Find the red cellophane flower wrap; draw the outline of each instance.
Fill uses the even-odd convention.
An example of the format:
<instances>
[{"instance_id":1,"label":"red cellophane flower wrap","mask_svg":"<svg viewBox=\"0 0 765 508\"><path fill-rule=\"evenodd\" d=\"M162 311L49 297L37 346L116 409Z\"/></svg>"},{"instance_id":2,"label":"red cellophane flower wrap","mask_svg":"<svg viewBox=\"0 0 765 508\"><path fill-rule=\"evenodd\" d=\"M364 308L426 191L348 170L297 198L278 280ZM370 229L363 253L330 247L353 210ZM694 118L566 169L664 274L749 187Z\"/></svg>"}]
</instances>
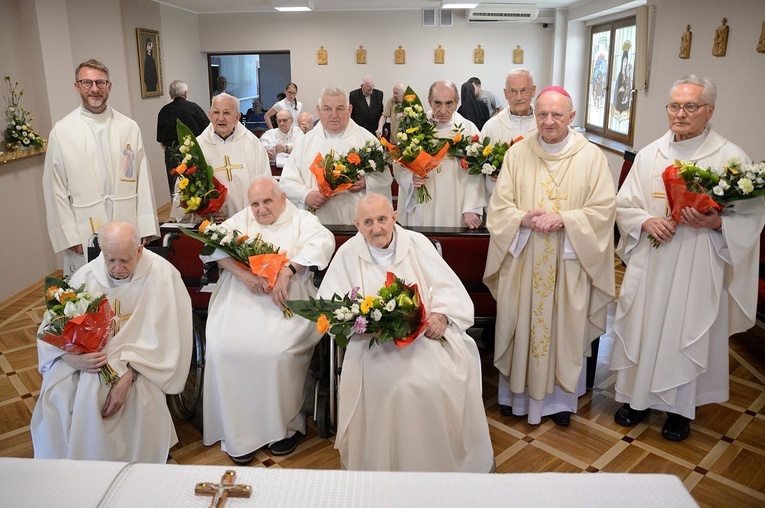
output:
<instances>
[{"instance_id":1,"label":"red cellophane flower wrap","mask_svg":"<svg viewBox=\"0 0 765 508\"><path fill-rule=\"evenodd\" d=\"M55 346L69 353L83 354L101 351L111 336L111 324L114 314L108 300L104 299L100 303L96 312L83 314L73 318L68 321L61 336L49 333L40 337L43 341Z\"/></svg>"},{"instance_id":2,"label":"red cellophane flower wrap","mask_svg":"<svg viewBox=\"0 0 765 508\"><path fill-rule=\"evenodd\" d=\"M209 215L218 213L222 209L225 202L228 189L216 178L213 178L213 182L214 190L218 196L213 198L209 198L206 202L206 207L198 209L193 213L204 215Z\"/></svg>"},{"instance_id":3,"label":"red cellophane flower wrap","mask_svg":"<svg viewBox=\"0 0 765 508\"><path fill-rule=\"evenodd\" d=\"M704 189L700 187L699 192L695 192L689 189L684 179L679 175L680 167L673 164L669 166L663 171L662 176L664 183L669 207L672 220L679 224L682 218L682 210L686 207L691 207L703 214L708 213L711 209L722 210L722 206L714 201L710 196L704 193Z\"/></svg>"},{"instance_id":4,"label":"red cellophane flower wrap","mask_svg":"<svg viewBox=\"0 0 765 508\"><path fill-rule=\"evenodd\" d=\"M249 268L253 274L266 278L270 289L274 287L279 271L290 262L285 252L273 254L260 254L249 257Z\"/></svg>"},{"instance_id":5,"label":"red cellophane flower wrap","mask_svg":"<svg viewBox=\"0 0 765 508\"><path fill-rule=\"evenodd\" d=\"M317 154L309 169L316 179L319 189L323 196L330 198L348 190L356 181L348 181L341 183L337 183L333 186L331 181L328 181L327 175L327 171L333 172L332 166L328 168L328 160L329 154L327 157ZM338 175L343 174L339 170Z\"/></svg>"},{"instance_id":6,"label":"red cellophane flower wrap","mask_svg":"<svg viewBox=\"0 0 765 508\"><path fill-rule=\"evenodd\" d=\"M400 348L408 346L417 338L428 323L425 317L425 310L420 300L417 284L408 285L404 284L402 289L413 293L413 300L417 310L411 321L416 326L409 334L402 338L393 339L394 344ZM391 284L395 282L396 276L391 272L387 272L386 281L386 287L390 287Z\"/></svg>"}]
</instances>

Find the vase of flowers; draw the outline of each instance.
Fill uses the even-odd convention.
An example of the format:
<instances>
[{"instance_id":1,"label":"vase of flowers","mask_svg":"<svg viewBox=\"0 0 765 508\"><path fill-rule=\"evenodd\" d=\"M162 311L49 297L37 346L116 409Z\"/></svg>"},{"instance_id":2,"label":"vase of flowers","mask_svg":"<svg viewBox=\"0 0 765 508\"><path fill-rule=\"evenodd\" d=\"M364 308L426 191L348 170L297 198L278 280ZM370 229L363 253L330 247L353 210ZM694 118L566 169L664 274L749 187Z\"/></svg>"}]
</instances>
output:
<instances>
[{"instance_id":1,"label":"vase of flowers","mask_svg":"<svg viewBox=\"0 0 765 508\"><path fill-rule=\"evenodd\" d=\"M45 140L38 135L31 126L32 117L30 112L21 106L20 102L25 90L18 90L18 82L12 83L10 76L5 76L5 80L9 91L8 107L6 111L7 120L8 124L4 136L6 146L9 152L26 150L34 148L41 149L45 146Z\"/></svg>"}]
</instances>

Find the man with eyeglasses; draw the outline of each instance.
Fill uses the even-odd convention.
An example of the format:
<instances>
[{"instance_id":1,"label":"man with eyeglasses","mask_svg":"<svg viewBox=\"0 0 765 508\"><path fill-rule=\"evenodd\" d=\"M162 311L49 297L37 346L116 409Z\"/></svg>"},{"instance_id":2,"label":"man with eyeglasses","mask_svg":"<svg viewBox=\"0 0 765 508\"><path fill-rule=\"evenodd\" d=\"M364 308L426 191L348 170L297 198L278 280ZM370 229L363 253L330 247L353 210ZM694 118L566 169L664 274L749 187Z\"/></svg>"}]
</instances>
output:
<instances>
[{"instance_id":1,"label":"man with eyeglasses","mask_svg":"<svg viewBox=\"0 0 765 508\"><path fill-rule=\"evenodd\" d=\"M260 137L260 141L263 145L267 152L270 160L275 162L278 167L283 167L286 158L292 151L295 142L304 135L303 131L298 127L293 124L293 118L291 114L288 110L281 110L276 114L277 120L277 128L271 129L267 131Z\"/></svg>"},{"instance_id":2,"label":"man with eyeglasses","mask_svg":"<svg viewBox=\"0 0 765 508\"><path fill-rule=\"evenodd\" d=\"M483 281L498 303L495 336L494 365L509 382L500 394L498 403L510 407L513 415L526 416L529 424L539 424L543 416L549 416L558 425L569 425L571 415L576 412L578 399L586 390L585 355L589 355L590 342L605 331L607 305L615 298L613 227L615 212L615 193L613 179L606 158L600 149L569 127L575 115L570 95L561 87L544 88L537 98L534 111L538 132L509 149L487 210L487 224L491 237Z\"/></svg>"},{"instance_id":3,"label":"man with eyeglasses","mask_svg":"<svg viewBox=\"0 0 765 508\"><path fill-rule=\"evenodd\" d=\"M223 212L228 218L249 205L247 193L250 184L256 176L270 176L271 172L267 152L258 138L240 122L241 115L238 99L224 92L213 97L209 113L210 123L198 137L199 145L203 152L207 163L213 167L215 178L228 189Z\"/></svg>"},{"instance_id":4,"label":"man with eyeglasses","mask_svg":"<svg viewBox=\"0 0 765 508\"><path fill-rule=\"evenodd\" d=\"M721 169L734 157L744 164L751 162L743 150L720 135L709 123L715 110L716 86L709 78L689 74L673 84L667 109L669 129L663 136L638 152L634 164L617 197L617 223L622 237L616 253L628 264L618 299L613 334L615 341L609 367L616 372L616 401L625 403L614 415L615 422L627 427L636 425L648 417L653 409L668 413L661 434L670 441L681 441L688 437L697 406L725 401L729 399L728 337L755 325L760 233L765 223L765 207L762 197L740 201L727 206L719 213L714 209L705 215L690 207L683 209L681 222L677 225L668 216L666 193L661 174L676 160L692 162L700 167ZM653 247L650 236L659 244Z\"/></svg>"},{"instance_id":5,"label":"man with eyeglasses","mask_svg":"<svg viewBox=\"0 0 765 508\"><path fill-rule=\"evenodd\" d=\"M43 189L49 233L55 252L64 252L64 273L69 276L86 263L87 246L90 237L109 221L124 221L136 225L144 244L159 233L159 228L150 172L139 127L134 121L107 106L107 102L112 86L106 65L92 58L76 68L74 86L81 98L81 106L54 125L49 137L43 176Z\"/></svg>"},{"instance_id":6,"label":"man with eyeglasses","mask_svg":"<svg viewBox=\"0 0 765 508\"><path fill-rule=\"evenodd\" d=\"M532 100L536 91L532 73L526 69L515 69L507 75L504 92L508 104L507 112L497 114L488 120L481 131L481 139L489 137L492 144L499 142L505 142L509 143L519 138L527 138L535 135L537 131L536 123L533 113ZM487 176L486 181L487 196L491 196L497 179Z\"/></svg>"}]
</instances>

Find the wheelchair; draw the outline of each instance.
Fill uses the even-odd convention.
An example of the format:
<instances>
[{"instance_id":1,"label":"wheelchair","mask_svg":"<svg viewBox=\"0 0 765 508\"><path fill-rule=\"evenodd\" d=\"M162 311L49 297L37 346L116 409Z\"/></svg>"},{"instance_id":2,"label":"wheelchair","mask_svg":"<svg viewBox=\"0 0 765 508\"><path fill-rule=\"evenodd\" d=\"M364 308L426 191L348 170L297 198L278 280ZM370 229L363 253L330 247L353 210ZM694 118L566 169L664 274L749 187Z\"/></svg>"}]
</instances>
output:
<instances>
[{"instance_id":1,"label":"wheelchair","mask_svg":"<svg viewBox=\"0 0 765 508\"><path fill-rule=\"evenodd\" d=\"M145 247L168 260L179 270L192 300L192 354L189 374L184 389L180 394L167 394L167 403L172 416L182 421L187 421L193 418L201 404L204 376L205 354L205 326L208 296L196 296L198 287L207 283L208 279L215 275L206 267L202 267L203 273L195 278L196 272L192 263L191 270L186 266L174 263L178 257L178 251L173 244L183 236L177 231L163 231L161 240L153 242ZM90 238L88 245L88 259L93 259L99 255L100 250L97 233ZM188 256L182 254L181 259ZM184 269L188 275L184 277Z\"/></svg>"}]
</instances>

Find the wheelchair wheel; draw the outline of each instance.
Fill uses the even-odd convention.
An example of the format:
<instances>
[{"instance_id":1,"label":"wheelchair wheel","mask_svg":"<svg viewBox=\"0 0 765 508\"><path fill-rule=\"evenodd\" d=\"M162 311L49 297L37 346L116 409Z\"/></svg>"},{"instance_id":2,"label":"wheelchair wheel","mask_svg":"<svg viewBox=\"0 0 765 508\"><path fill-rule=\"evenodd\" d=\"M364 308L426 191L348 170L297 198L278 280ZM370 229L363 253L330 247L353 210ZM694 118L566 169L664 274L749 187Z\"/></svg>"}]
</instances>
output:
<instances>
[{"instance_id":1,"label":"wheelchair wheel","mask_svg":"<svg viewBox=\"0 0 765 508\"><path fill-rule=\"evenodd\" d=\"M190 370L184 389L181 393L167 395L168 406L171 413L174 417L182 421L187 421L193 418L196 414L198 408L201 404L203 387L204 373L205 349L205 325L195 312L193 314L193 346Z\"/></svg>"},{"instance_id":2,"label":"wheelchair wheel","mask_svg":"<svg viewBox=\"0 0 765 508\"><path fill-rule=\"evenodd\" d=\"M329 397L325 394L320 394L317 400L317 415L316 420L319 437L326 439L326 438L330 437L332 424L331 423Z\"/></svg>"}]
</instances>

